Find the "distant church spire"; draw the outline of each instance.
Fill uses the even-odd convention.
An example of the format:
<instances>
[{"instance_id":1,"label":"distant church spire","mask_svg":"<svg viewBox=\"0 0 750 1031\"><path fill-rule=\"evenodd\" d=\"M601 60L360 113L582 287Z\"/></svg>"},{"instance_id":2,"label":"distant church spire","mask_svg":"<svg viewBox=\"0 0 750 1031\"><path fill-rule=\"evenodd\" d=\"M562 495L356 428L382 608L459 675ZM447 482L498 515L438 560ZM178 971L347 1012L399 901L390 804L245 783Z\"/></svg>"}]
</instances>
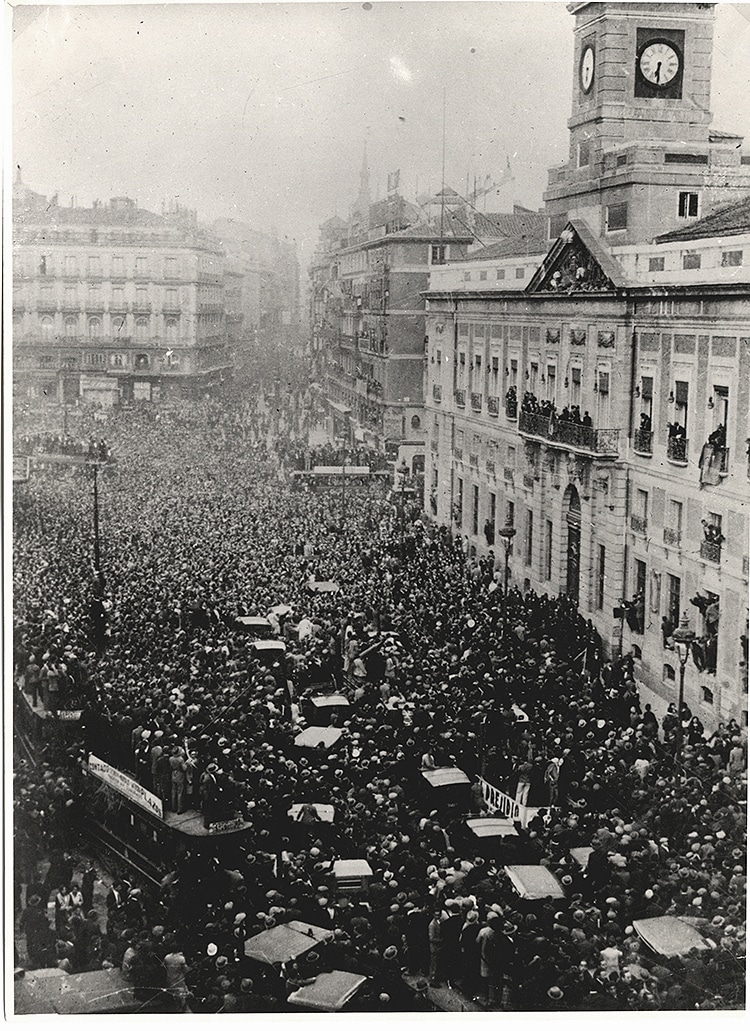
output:
<instances>
[{"instance_id":1,"label":"distant church spire","mask_svg":"<svg viewBox=\"0 0 750 1031\"><path fill-rule=\"evenodd\" d=\"M369 213L369 209L371 202L369 179L369 169L367 155L367 144L365 140L360 177L360 184L358 196L354 208L354 212L362 217L366 219Z\"/></svg>"}]
</instances>

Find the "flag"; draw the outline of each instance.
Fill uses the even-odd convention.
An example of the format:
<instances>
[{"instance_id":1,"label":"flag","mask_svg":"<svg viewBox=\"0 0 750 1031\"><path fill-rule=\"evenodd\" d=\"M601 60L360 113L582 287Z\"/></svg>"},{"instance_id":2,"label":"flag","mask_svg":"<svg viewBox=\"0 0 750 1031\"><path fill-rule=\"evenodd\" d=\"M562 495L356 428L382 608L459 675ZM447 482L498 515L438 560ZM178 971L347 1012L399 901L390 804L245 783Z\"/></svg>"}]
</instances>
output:
<instances>
[{"instance_id":1,"label":"flag","mask_svg":"<svg viewBox=\"0 0 750 1031\"><path fill-rule=\"evenodd\" d=\"M387 191L390 193L394 192L398 189L400 178L400 169L388 174L387 187Z\"/></svg>"}]
</instances>

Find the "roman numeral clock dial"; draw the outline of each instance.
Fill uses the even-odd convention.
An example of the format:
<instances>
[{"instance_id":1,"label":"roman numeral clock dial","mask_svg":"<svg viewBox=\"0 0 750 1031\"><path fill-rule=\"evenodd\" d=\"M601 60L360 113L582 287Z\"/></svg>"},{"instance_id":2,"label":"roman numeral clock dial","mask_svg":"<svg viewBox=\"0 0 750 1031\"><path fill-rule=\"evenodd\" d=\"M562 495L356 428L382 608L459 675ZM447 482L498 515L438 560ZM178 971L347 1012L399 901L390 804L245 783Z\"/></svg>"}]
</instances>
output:
<instances>
[{"instance_id":1,"label":"roman numeral clock dial","mask_svg":"<svg viewBox=\"0 0 750 1031\"><path fill-rule=\"evenodd\" d=\"M647 45L640 54L639 67L640 73L646 81L656 88L666 87L675 79L680 69L680 58L674 47L668 43L655 41Z\"/></svg>"}]
</instances>

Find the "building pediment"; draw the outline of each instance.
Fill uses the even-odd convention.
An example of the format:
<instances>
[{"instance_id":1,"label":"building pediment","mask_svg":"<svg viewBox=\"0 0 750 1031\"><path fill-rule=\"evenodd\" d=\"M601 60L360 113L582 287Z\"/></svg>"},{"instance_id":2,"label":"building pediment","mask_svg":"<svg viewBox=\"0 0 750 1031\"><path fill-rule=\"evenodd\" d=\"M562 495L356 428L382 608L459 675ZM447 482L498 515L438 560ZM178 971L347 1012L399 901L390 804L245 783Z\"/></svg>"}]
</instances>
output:
<instances>
[{"instance_id":1,"label":"building pediment","mask_svg":"<svg viewBox=\"0 0 750 1031\"><path fill-rule=\"evenodd\" d=\"M567 294L586 292L612 292L625 285L625 276L617 261L613 258L604 244L595 238L586 225L578 220L571 220L567 224L527 286L526 293L550 292Z\"/></svg>"}]
</instances>

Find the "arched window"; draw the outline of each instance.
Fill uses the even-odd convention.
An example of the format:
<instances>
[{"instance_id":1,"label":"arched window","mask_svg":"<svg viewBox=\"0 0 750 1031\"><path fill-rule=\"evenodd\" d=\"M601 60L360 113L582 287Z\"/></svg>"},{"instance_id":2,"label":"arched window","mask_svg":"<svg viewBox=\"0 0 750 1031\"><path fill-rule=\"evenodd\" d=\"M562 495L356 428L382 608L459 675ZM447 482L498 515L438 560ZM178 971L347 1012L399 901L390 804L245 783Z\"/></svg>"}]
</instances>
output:
<instances>
[{"instance_id":1,"label":"arched window","mask_svg":"<svg viewBox=\"0 0 750 1031\"><path fill-rule=\"evenodd\" d=\"M411 428L415 430L419 430L421 426L421 421L419 415L414 414L411 420Z\"/></svg>"},{"instance_id":2,"label":"arched window","mask_svg":"<svg viewBox=\"0 0 750 1031\"><path fill-rule=\"evenodd\" d=\"M76 337L78 333L78 318L75 316L69 316L65 318L64 325L64 336L69 339Z\"/></svg>"},{"instance_id":3,"label":"arched window","mask_svg":"<svg viewBox=\"0 0 750 1031\"><path fill-rule=\"evenodd\" d=\"M149 323L147 318L141 317L136 320L135 331L136 340L147 340L149 333Z\"/></svg>"},{"instance_id":4,"label":"arched window","mask_svg":"<svg viewBox=\"0 0 750 1031\"><path fill-rule=\"evenodd\" d=\"M101 319L97 316L89 317L88 324L88 332L89 338L94 339L101 337L101 330L102 326Z\"/></svg>"},{"instance_id":5,"label":"arched window","mask_svg":"<svg viewBox=\"0 0 750 1031\"><path fill-rule=\"evenodd\" d=\"M46 341L53 339L54 333L54 323L52 317L46 316L41 318L40 325L42 339Z\"/></svg>"},{"instance_id":6,"label":"arched window","mask_svg":"<svg viewBox=\"0 0 750 1031\"><path fill-rule=\"evenodd\" d=\"M178 323L176 319L167 319L165 324L166 336L167 341L171 343L175 342L177 340L178 330Z\"/></svg>"},{"instance_id":7,"label":"arched window","mask_svg":"<svg viewBox=\"0 0 750 1031\"><path fill-rule=\"evenodd\" d=\"M112 316L111 321L112 333L113 337L125 335L125 318L122 316Z\"/></svg>"}]
</instances>

